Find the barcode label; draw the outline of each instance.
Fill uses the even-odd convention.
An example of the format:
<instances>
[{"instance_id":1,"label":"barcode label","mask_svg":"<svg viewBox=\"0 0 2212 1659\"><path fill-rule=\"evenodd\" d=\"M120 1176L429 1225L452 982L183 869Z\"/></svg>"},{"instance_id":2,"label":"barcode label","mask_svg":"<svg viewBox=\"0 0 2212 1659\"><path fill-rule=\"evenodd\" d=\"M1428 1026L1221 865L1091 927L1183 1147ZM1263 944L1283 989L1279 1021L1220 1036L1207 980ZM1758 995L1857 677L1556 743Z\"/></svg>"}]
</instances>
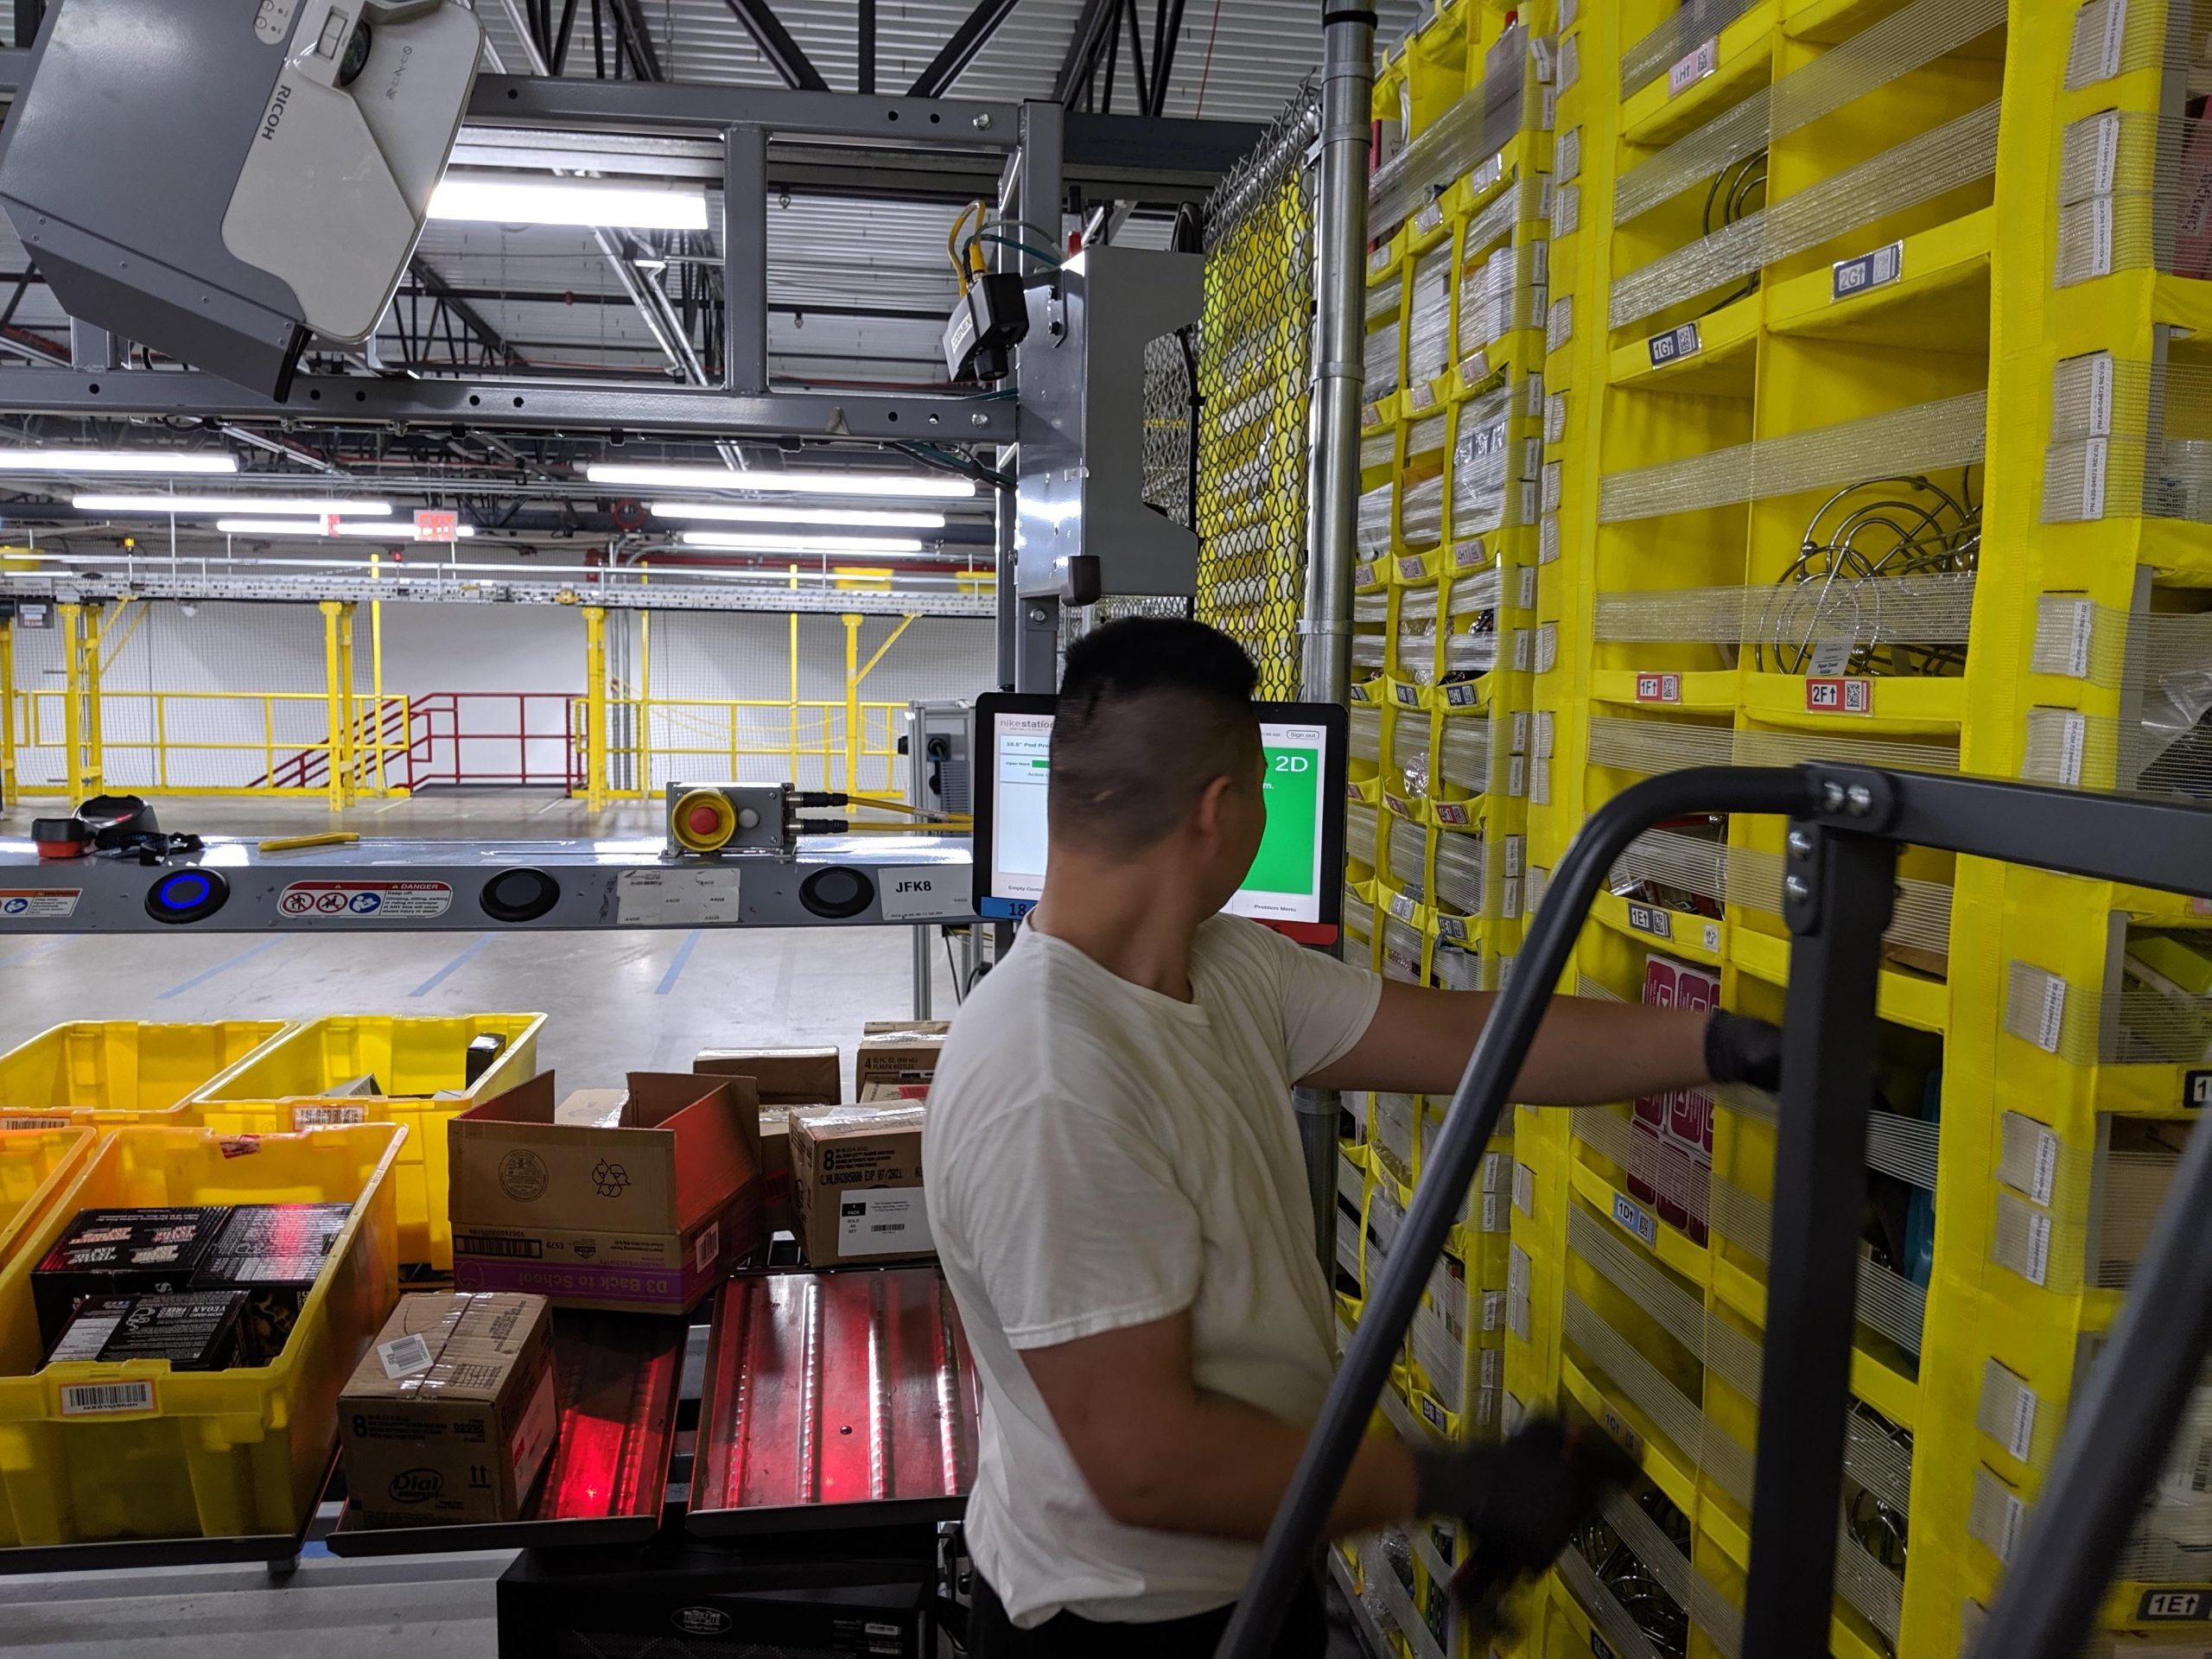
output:
<instances>
[{"instance_id":1,"label":"barcode label","mask_svg":"<svg viewBox=\"0 0 2212 1659\"><path fill-rule=\"evenodd\" d=\"M64 1385L60 1391L60 1412L65 1416L150 1412L156 1408L155 1386L150 1378L116 1382Z\"/></svg>"},{"instance_id":2,"label":"barcode label","mask_svg":"<svg viewBox=\"0 0 2212 1659\"><path fill-rule=\"evenodd\" d=\"M709 1224L701 1233L694 1243L694 1262L696 1270L703 1271L712 1265L718 1257L720 1249L719 1224Z\"/></svg>"},{"instance_id":3,"label":"barcode label","mask_svg":"<svg viewBox=\"0 0 2212 1659\"><path fill-rule=\"evenodd\" d=\"M542 1255L542 1244L537 1240L476 1236L455 1235L454 1248L458 1255L486 1257L506 1257L536 1259Z\"/></svg>"},{"instance_id":4,"label":"barcode label","mask_svg":"<svg viewBox=\"0 0 2212 1659\"><path fill-rule=\"evenodd\" d=\"M2057 1136L2049 1128L2038 1125L2036 1129L2036 1147L2031 1195L2038 1203L2048 1205L2051 1202L2055 1186L2055 1174L2058 1146Z\"/></svg>"},{"instance_id":5,"label":"barcode label","mask_svg":"<svg viewBox=\"0 0 2212 1659\"><path fill-rule=\"evenodd\" d=\"M2067 995L2067 982L2056 976L2048 976L2045 980L2036 1042L2045 1052L2058 1053L2062 1036Z\"/></svg>"},{"instance_id":6,"label":"barcode label","mask_svg":"<svg viewBox=\"0 0 2212 1659\"><path fill-rule=\"evenodd\" d=\"M2032 1390L2023 1384L2018 1387L2014 1400L2007 1449L2015 1459L2025 1462L2031 1446L2037 1407L2037 1397Z\"/></svg>"},{"instance_id":7,"label":"barcode label","mask_svg":"<svg viewBox=\"0 0 2212 1659\"><path fill-rule=\"evenodd\" d=\"M2029 1217L2027 1226L2028 1247L2027 1270L2024 1276L2038 1286L2046 1285L2052 1221L2048 1214L2037 1213Z\"/></svg>"},{"instance_id":8,"label":"barcode label","mask_svg":"<svg viewBox=\"0 0 2212 1659\"><path fill-rule=\"evenodd\" d=\"M432 1355L423 1337L416 1332L377 1345L376 1353L388 1379L397 1381L429 1370L433 1363Z\"/></svg>"},{"instance_id":9,"label":"barcode label","mask_svg":"<svg viewBox=\"0 0 2212 1659\"><path fill-rule=\"evenodd\" d=\"M366 1106L359 1104L347 1103L329 1105L303 1105L294 1108L293 1121L295 1130L304 1130L318 1127L365 1124L368 1121Z\"/></svg>"},{"instance_id":10,"label":"barcode label","mask_svg":"<svg viewBox=\"0 0 2212 1659\"><path fill-rule=\"evenodd\" d=\"M60 1116L0 1116L0 1130L33 1130L55 1128L66 1128L71 1127L71 1119Z\"/></svg>"}]
</instances>

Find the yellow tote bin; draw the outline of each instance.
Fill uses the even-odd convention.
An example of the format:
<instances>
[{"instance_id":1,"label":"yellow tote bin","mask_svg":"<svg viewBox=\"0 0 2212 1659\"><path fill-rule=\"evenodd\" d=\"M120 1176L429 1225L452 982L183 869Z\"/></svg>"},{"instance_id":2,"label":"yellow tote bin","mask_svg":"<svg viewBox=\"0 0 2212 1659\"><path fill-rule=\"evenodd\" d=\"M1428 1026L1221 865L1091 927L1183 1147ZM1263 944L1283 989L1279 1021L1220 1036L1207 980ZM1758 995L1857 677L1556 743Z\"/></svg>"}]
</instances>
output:
<instances>
[{"instance_id":1,"label":"yellow tote bin","mask_svg":"<svg viewBox=\"0 0 2212 1659\"><path fill-rule=\"evenodd\" d=\"M0 1266L10 1262L25 1237L80 1173L100 1137L99 1130L88 1125L55 1129L32 1129L0 1132Z\"/></svg>"},{"instance_id":2,"label":"yellow tote bin","mask_svg":"<svg viewBox=\"0 0 2212 1659\"><path fill-rule=\"evenodd\" d=\"M338 1122L398 1122L410 1129L395 1173L401 1261L450 1268L447 1123L452 1117L537 1073L537 1041L545 1015L521 1013L441 1016L334 1016L304 1023L209 1084L194 1097L200 1123L228 1134L276 1134ZM465 1083L465 1051L471 1039L487 1033L505 1037L507 1045L473 1089ZM333 1098L328 1091L363 1076L373 1076L384 1094Z\"/></svg>"},{"instance_id":3,"label":"yellow tote bin","mask_svg":"<svg viewBox=\"0 0 2212 1659\"><path fill-rule=\"evenodd\" d=\"M291 1533L316 1497L335 1444L337 1395L397 1298L397 1259L391 1174L404 1130L375 1124L238 1141L206 1130L153 1127L122 1127L102 1139L76 1180L56 1198L0 1273L0 1545L40 1547L133 1537L229 1536ZM355 1206L282 1353L272 1364L212 1372L173 1372L166 1361L76 1362L37 1370L41 1353L30 1274L80 1208L341 1201ZM123 1385L138 1385L144 1405L122 1406Z\"/></svg>"},{"instance_id":4,"label":"yellow tote bin","mask_svg":"<svg viewBox=\"0 0 2212 1659\"><path fill-rule=\"evenodd\" d=\"M58 1025L0 1057L0 1117L88 1114L106 1123L142 1121L149 1115L168 1112L223 1074L255 1057L289 1027L283 1020L236 1020L195 1023L85 1021Z\"/></svg>"}]
</instances>

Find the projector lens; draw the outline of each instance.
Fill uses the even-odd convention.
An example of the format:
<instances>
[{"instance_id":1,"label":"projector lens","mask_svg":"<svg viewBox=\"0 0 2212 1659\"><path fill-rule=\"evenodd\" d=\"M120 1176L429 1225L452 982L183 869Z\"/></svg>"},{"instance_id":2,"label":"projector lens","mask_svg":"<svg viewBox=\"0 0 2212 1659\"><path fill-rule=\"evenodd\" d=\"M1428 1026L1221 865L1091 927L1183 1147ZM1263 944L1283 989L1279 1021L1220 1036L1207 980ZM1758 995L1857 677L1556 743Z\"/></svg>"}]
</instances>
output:
<instances>
[{"instance_id":1,"label":"projector lens","mask_svg":"<svg viewBox=\"0 0 2212 1659\"><path fill-rule=\"evenodd\" d=\"M340 88L349 86L365 69L370 54L372 41L371 29L365 20L357 23L349 39L335 79L335 83Z\"/></svg>"}]
</instances>

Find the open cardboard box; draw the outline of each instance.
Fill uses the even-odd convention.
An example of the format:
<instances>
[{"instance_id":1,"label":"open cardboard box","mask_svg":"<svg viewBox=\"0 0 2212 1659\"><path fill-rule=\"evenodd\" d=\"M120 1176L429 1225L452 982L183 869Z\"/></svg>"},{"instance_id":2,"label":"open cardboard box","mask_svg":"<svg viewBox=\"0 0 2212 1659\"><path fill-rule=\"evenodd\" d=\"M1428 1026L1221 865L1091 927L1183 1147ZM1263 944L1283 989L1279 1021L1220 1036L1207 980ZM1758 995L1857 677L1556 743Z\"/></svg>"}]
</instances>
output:
<instances>
[{"instance_id":1,"label":"open cardboard box","mask_svg":"<svg viewBox=\"0 0 2212 1659\"><path fill-rule=\"evenodd\" d=\"M465 1291L531 1291L547 1295L556 1306L664 1314L684 1313L753 1253L762 1239L759 1104L749 1078L631 1073L626 1095L590 1090L556 1098L553 1073L546 1072L454 1118L448 1125L456 1287Z\"/></svg>"}]
</instances>

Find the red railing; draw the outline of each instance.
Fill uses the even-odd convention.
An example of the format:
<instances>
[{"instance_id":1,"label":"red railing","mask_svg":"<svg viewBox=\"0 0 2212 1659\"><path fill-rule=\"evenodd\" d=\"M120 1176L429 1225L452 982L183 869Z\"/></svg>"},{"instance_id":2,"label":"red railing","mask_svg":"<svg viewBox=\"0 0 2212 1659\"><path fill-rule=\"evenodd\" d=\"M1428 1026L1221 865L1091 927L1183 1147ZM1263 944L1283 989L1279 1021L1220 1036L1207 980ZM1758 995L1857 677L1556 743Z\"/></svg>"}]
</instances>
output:
<instances>
[{"instance_id":1,"label":"red railing","mask_svg":"<svg viewBox=\"0 0 2212 1659\"><path fill-rule=\"evenodd\" d=\"M357 720L351 736L357 774L366 787L417 789L442 785L582 788L585 779L575 696L563 692L447 691L387 700ZM327 743L296 751L255 782L255 785L302 790L323 787L330 776Z\"/></svg>"}]
</instances>

